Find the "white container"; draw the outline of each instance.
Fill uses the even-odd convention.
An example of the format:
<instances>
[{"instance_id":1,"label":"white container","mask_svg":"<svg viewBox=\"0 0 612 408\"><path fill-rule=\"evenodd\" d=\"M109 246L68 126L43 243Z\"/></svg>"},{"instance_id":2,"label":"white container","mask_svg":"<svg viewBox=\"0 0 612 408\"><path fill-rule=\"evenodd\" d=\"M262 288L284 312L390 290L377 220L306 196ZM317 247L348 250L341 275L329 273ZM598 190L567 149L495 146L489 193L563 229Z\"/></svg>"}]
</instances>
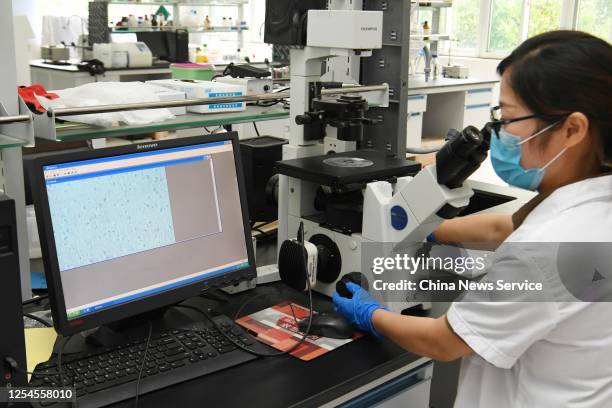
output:
<instances>
[{"instance_id":1,"label":"white container","mask_svg":"<svg viewBox=\"0 0 612 408\"><path fill-rule=\"evenodd\" d=\"M246 88L243 86L206 81L186 81L175 79L165 79L148 81L146 83L160 86L185 92L186 99L192 99L209 98L246 95ZM191 106L187 107L187 112L200 113L210 113L229 112L244 111L246 108L246 102L235 102L233 103L226 103Z\"/></svg>"},{"instance_id":2,"label":"white container","mask_svg":"<svg viewBox=\"0 0 612 408\"><path fill-rule=\"evenodd\" d=\"M186 97L185 92L178 90L147 83L151 90L158 96L160 101L169 101L184 100ZM173 115L177 116L186 114L186 106L176 107L168 108Z\"/></svg>"},{"instance_id":3,"label":"white container","mask_svg":"<svg viewBox=\"0 0 612 408\"><path fill-rule=\"evenodd\" d=\"M107 69L112 67L113 58L113 54L112 45L109 43L95 43L93 46L93 58L98 60L102 62Z\"/></svg>"},{"instance_id":4,"label":"white container","mask_svg":"<svg viewBox=\"0 0 612 408\"><path fill-rule=\"evenodd\" d=\"M267 93L271 92L273 88L273 80L270 78L235 78L227 76L228 77L221 77L214 79L215 82L228 84L239 85L246 87L247 91L247 95L251 95Z\"/></svg>"}]
</instances>

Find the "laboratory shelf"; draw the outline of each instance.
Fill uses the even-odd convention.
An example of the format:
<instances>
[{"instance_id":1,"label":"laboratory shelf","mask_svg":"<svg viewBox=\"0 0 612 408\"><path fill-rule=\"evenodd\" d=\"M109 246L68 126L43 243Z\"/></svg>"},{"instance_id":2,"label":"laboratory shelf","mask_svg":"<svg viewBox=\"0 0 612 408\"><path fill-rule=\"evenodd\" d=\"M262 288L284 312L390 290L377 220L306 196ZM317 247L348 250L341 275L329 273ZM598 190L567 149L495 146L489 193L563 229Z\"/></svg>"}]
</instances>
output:
<instances>
[{"instance_id":1,"label":"laboratory shelf","mask_svg":"<svg viewBox=\"0 0 612 408\"><path fill-rule=\"evenodd\" d=\"M427 41L432 41L449 40L451 35L447 34L431 34L427 35L421 34L411 34L410 37L412 39L421 39Z\"/></svg>"},{"instance_id":2,"label":"laboratory shelf","mask_svg":"<svg viewBox=\"0 0 612 408\"><path fill-rule=\"evenodd\" d=\"M144 125L122 125L108 128L72 122L55 123L56 140L61 141L81 140L90 139L128 136L181 129L224 125L278 119L289 117L289 110L279 105L269 107L249 106L245 111L211 114L199 114L189 113L185 115L180 115L173 119L162 122Z\"/></svg>"},{"instance_id":3,"label":"laboratory shelf","mask_svg":"<svg viewBox=\"0 0 612 408\"><path fill-rule=\"evenodd\" d=\"M237 32L249 30L247 26L233 27L214 27L206 28L203 26L181 26L177 27L173 26L166 26L158 27L148 26L144 27L140 26L141 27L109 27L113 33L134 33L143 32L166 31L172 31L177 29L181 29L187 30L191 33L216 33Z\"/></svg>"},{"instance_id":4,"label":"laboratory shelf","mask_svg":"<svg viewBox=\"0 0 612 408\"><path fill-rule=\"evenodd\" d=\"M419 7L423 8L426 7L439 8L452 7L452 1L437 1L433 0L435 1L419 1ZM413 1L412 3L417 3Z\"/></svg>"},{"instance_id":5,"label":"laboratory shelf","mask_svg":"<svg viewBox=\"0 0 612 408\"><path fill-rule=\"evenodd\" d=\"M24 141L16 138L3 135L0 134L0 149L4 148L17 147L21 147L27 145L27 142Z\"/></svg>"},{"instance_id":6,"label":"laboratory shelf","mask_svg":"<svg viewBox=\"0 0 612 408\"><path fill-rule=\"evenodd\" d=\"M109 0L108 4L118 4L141 5L158 5L171 6L175 5L184 6L240 6L248 3L248 0L166 0L168 1L160 0Z\"/></svg>"}]
</instances>

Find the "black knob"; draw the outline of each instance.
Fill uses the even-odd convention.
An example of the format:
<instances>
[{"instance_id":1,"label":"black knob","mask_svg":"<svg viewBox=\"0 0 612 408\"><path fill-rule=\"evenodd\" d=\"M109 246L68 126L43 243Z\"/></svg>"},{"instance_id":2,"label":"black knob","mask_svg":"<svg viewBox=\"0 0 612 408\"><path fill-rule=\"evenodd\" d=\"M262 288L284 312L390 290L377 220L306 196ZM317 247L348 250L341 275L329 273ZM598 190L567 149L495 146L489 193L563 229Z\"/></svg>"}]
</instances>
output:
<instances>
[{"instance_id":1,"label":"black knob","mask_svg":"<svg viewBox=\"0 0 612 408\"><path fill-rule=\"evenodd\" d=\"M352 282L360 286L366 290L368 290L369 285L366 276L359 272L352 272L344 275L336 284L336 290L340 296L347 298L352 298L352 293L347 289L346 285L348 282Z\"/></svg>"},{"instance_id":2,"label":"black knob","mask_svg":"<svg viewBox=\"0 0 612 408\"><path fill-rule=\"evenodd\" d=\"M302 114L304 115L300 115L296 116L295 121L298 125L303 125L312 123L312 117L308 114Z\"/></svg>"}]
</instances>

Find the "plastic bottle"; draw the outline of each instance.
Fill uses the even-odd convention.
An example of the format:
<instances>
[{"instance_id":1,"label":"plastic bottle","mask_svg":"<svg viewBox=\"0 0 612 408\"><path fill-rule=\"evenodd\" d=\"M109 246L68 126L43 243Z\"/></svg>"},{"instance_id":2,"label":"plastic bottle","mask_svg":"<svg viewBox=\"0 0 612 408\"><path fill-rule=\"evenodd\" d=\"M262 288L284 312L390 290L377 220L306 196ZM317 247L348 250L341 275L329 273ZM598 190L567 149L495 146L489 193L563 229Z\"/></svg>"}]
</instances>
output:
<instances>
[{"instance_id":1,"label":"plastic bottle","mask_svg":"<svg viewBox=\"0 0 612 408\"><path fill-rule=\"evenodd\" d=\"M432 53L432 59L431 61L433 73L433 78L437 78L440 74L441 72L441 68L439 60L437 53Z\"/></svg>"},{"instance_id":2,"label":"plastic bottle","mask_svg":"<svg viewBox=\"0 0 612 408\"><path fill-rule=\"evenodd\" d=\"M128 18L128 27L137 27L138 25L138 23L136 18L134 15L130 14Z\"/></svg>"},{"instance_id":3,"label":"plastic bottle","mask_svg":"<svg viewBox=\"0 0 612 408\"><path fill-rule=\"evenodd\" d=\"M196 54L196 62L199 63L206 63L208 62L208 58L206 54L206 49L207 45L203 43L202 48L198 48L198 52Z\"/></svg>"}]
</instances>

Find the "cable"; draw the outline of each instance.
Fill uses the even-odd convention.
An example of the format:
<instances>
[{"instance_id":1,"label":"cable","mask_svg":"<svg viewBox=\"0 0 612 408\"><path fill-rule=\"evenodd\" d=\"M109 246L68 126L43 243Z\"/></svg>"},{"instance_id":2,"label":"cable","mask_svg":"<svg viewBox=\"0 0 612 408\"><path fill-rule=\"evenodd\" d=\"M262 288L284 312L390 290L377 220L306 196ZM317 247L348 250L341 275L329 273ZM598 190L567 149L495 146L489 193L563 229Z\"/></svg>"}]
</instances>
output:
<instances>
[{"instance_id":1,"label":"cable","mask_svg":"<svg viewBox=\"0 0 612 408\"><path fill-rule=\"evenodd\" d=\"M64 350L69 341L71 340L73 336L71 335L65 340L60 349L58 356L58 368L59 372L60 386L64 386L65 384L62 367L62 358Z\"/></svg>"},{"instance_id":2,"label":"cable","mask_svg":"<svg viewBox=\"0 0 612 408\"><path fill-rule=\"evenodd\" d=\"M309 309L308 324L306 330L303 334L302 338L293 346L287 350L273 353L263 353L249 348L236 341L220 328L211 316L206 312L194 306L188 305L178 304L170 307L190 309L199 313L212 323L213 326L229 341L235 346L240 349L251 354L262 357L274 357L288 354L300 347L307 340L312 324L312 318L314 313L313 308L312 287L307 269L305 268L307 286L309 301ZM298 231L299 242L303 245L305 232L303 222L301 222ZM261 294L248 299L238 310L234 319L235 322L244 307L254 299L263 295ZM304 250L304 265L306 265L306 259L307 255Z\"/></svg>"},{"instance_id":3,"label":"cable","mask_svg":"<svg viewBox=\"0 0 612 408\"><path fill-rule=\"evenodd\" d=\"M255 121L251 122L253 123L254 128L258 138L259 136L260 138L260 134L257 126Z\"/></svg>"},{"instance_id":4,"label":"cable","mask_svg":"<svg viewBox=\"0 0 612 408\"><path fill-rule=\"evenodd\" d=\"M64 350L67 344L72 338L74 336L69 336L62 345L58 354L58 372L42 371L36 371L32 372L25 370L19 366L15 359L9 356L4 358L4 362L10 366L14 370L19 372L23 374L34 376L47 375L54 376L58 377L61 385L64 385L62 369L61 363Z\"/></svg>"},{"instance_id":5,"label":"cable","mask_svg":"<svg viewBox=\"0 0 612 408\"><path fill-rule=\"evenodd\" d=\"M135 404L135 408L138 408L139 397L140 391L140 385L143 371L150 344L151 336L152 338L153 324L149 319L149 329L148 333L147 340L140 367L137 380L136 387Z\"/></svg>"},{"instance_id":6,"label":"cable","mask_svg":"<svg viewBox=\"0 0 612 408\"><path fill-rule=\"evenodd\" d=\"M283 103L284 101L284 99L273 99L275 100L265 101L259 101L254 104L255 106L266 107L270 107L275 105L279 103Z\"/></svg>"},{"instance_id":7,"label":"cable","mask_svg":"<svg viewBox=\"0 0 612 408\"><path fill-rule=\"evenodd\" d=\"M30 372L21 368L14 358L9 356L4 357L4 361L12 370L28 375L40 375L59 376L59 372L39 372L41 371Z\"/></svg>"},{"instance_id":8,"label":"cable","mask_svg":"<svg viewBox=\"0 0 612 408\"><path fill-rule=\"evenodd\" d=\"M219 126L211 131L208 127L204 126L203 127L208 133L209 134L214 134L218 132L220 130L224 128L221 126Z\"/></svg>"},{"instance_id":9,"label":"cable","mask_svg":"<svg viewBox=\"0 0 612 408\"><path fill-rule=\"evenodd\" d=\"M42 324L46 327L53 327L53 325L48 321L42 318L37 316L30 313L23 312L22 315L38 322Z\"/></svg>"},{"instance_id":10,"label":"cable","mask_svg":"<svg viewBox=\"0 0 612 408\"><path fill-rule=\"evenodd\" d=\"M22 306L24 306L32 304L37 303L43 300L48 299L49 296L47 295L41 295L24 301L22 302Z\"/></svg>"},{"instance_id":11,"label":"cable","mask_svg":"<svg viewBox=\"0 0 612 408\"><path fill-rule=\"evenodd\" d=\"M261 357L275 357L285 355L291 353L303 344L308 337L312 322L313 311L312 290L309 279L307 279L308 284L309 304L309 310L308 325L306 330L301 339L293 346L285 351L269 353L263 353L249 348L236 341L231 337L222 329L221 329L210 315L206 312L194 306L181 304L172 306L174 307L190 309L198 312L211 322L214 327L229 341L238 348L253 355ZM248 300L250 302L254 298L262 295L258 295Z\"/></svg>"}]
</instances>

